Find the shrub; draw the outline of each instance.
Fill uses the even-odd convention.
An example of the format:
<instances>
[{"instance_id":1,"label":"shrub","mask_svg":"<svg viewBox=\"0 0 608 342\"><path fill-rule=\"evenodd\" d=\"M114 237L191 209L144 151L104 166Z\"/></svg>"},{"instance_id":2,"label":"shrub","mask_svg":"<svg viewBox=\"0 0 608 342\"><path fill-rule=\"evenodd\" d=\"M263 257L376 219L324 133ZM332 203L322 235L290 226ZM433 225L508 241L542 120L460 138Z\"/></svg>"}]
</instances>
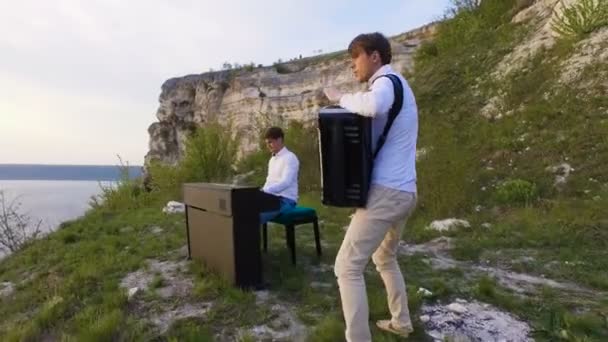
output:
<instances>
[{"instance_id":1,"label":"shrub","mask_svg":"<svg viewBox=\"0 0 608 342\"><path fill-rule=\"evenodd\" d=\"M608 1L604 0L578 0L570 6L566 7L561 15L556 15L552 23L552 29L563 38L580 38L601 28L608 25Z\"/></svg>"},{"instance_id":2,"label":"shrub","mask_svg":"<svg viewBox=\"0 0 608 342\"><path fill-rule=\"evenodd\" d=\"M127 210L139 208L145 205L149 197L143 190L143 186L141 178L132 178L129 171L130 168L128 163L123 162L120 156L118 156L120 164L116 167L119 169L120 179L114 184L104 184L100 182L101 194L92 197L89 203L92 208L101 208L109 210Z\"/></svg>"},{"instance_id":3,"label":"shrub","mask_svg":"<svg viewBox=\"0 0 608 342\"><path fill-rule=\"evenodd\" d=\"M514 180L507 180L498 186L496 192L496 198L499 203L506 204L521 204L528 205L537 195L537 189L536 185L525 180L516 179Z\"/></svg>"},{"instance_id":4,"label":"shrub","mask_svg":"<svg viewBox=\"0 0 608 342\"><path fill-rule=\"evenodd\" d=\"M236 157L239 144L239 137L234 133L231 125L225 126L215 122L207 124L203 127L198 128L192 136L187 139L184 157L177 166L164 165L157 162L151 163L148 170L150 174L152 191L163 199L172 199L181 198L181 187L183 183L192 182L228 182L235 173L234 165L236 161Z\"/></svg>"},{"instance_id":5,"label":"shrub","mask_svg":"<svg viewBox=\"0 0 608 342\"><path fill-rule=\"evenodd\" d=\"M19 250L32 241L40 236L42 220L34 220L26 214L22 213L20 208L21 204L15 199L9 202L6 200L4 192L0 190L0 251L5 250L12 252Z\"/></svg>"}]
</instances>

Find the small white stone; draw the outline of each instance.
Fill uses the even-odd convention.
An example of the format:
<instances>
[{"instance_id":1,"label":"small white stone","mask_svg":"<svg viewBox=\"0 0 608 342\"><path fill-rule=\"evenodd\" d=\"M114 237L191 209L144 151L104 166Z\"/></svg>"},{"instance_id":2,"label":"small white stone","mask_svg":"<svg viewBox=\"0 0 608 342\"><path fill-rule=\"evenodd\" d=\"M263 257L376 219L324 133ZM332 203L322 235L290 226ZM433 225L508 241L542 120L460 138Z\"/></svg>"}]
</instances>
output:
<instances>
[{"instance_id":1,"label":"small white stone","mask_svg":"<svg viewBox=\"0 0 608 342\"><path fill-rule=\"evenodd\" d=\"M174 201L169 201L165 207L163 208L163 212L166 213L170 214L183 213L185 212L185 207L184 203L182 203Z\"/></svg>"},{"instance_id":2,"label":"small white stone","mask_svg":"<svg viewBox=\"0 0 608 342\"><path fill-rule=\"evenodd\" d=\"M488 229L492 228L492 224L485 222L487 223L484 223L480 226L483 228Z\"/></svg>"},{"instance_id":3,"label":"small white stone","mask_svg":"<svg viewBox=\"0 0 608 342\"><path fill-rule=\"evenodd\" d=\"M437 220L434 221L426 228L438 231L449 231L459 227L469 228L470 224L468 221L460 219L450 218L451 219Z\"/></svg>"},{"instance_id":4,"label":"small white stone","mask_svg":"<svg viewBox=\"0 0 608 342\"><path fill-rule=\"evenodd\" d=\"M449 310L456 313L461 314L467 312L467 308L461 304L457 303L453 303L447 306L448 311Z\"/></svg>"},{"instance_id":5,"label":"small white stone","mask_svg":"<svg viewBox=\"0 0 608 342\"><path fill-rule=\"evenodd\" d=\"M426 289L421 287L417 292L419 294L423 296L424 297L430 297L434 294L432 292Z\"/></svg>"},{"instance_id":6,"label":"small white stone","mask_svg":"<svg viewBox=\"0 0 608 342\"><path fill-rule=\"evenodd\" d=\"M422 315L421 317L420 315L420 320L421 322L426 323L430 321L430 316L428 315Z\"/></svg>"},{"instance_id":7,"label":"small white stone","mask_svg":"<svg viewBox=\"0 0 608 342\"><path fill-rule=\"evenodd\" d=\"M150 229L151 233L157 235L162 233L163 231L163 229L161 227L155 226Z\"/></svg>"},{"instance_id":8,"label":"small white stone","mask_svg":"<svg viewBox=\"0 0 608 342\"><path fill-rule=\"evenodd\" d=\"M137 287L133 287L128 290L128 300L130 300L140 292L140 289Z\"/></svg>"},{"instance_id":9,"label":"small white stone","mask_svg":"<svg viewBox=\"0 0 608 342\"><path fill-rule=\"evenodd\" d=\"M257 301L261 302L265 302L269 300L270 296L270 295L269 291L265 290L261 290L263 291L256 291L255 294Z\"/></svg>"},{"instance_id":10,"label":"small white stone","mask_svg":"<svg viewBox=\"0 0 608 342\"><path fill-rule=\"evenodd\" d=\"M431 331L427 333L433 338L440 342L443 341L444 335L437 331Z\"/></svg>"},{"instance_id":11,"label":"small white stone","mask_svg":"<svg viewBox=\"0 0 608 342\"><path fill-rule=\"evenodd\" d=\"M9 282L3 282L1 283L0 284L0 298L2 297L6 297L10 296L14 293L15 289L15 287L13 283Z\"/></svg>"}]
</instances>

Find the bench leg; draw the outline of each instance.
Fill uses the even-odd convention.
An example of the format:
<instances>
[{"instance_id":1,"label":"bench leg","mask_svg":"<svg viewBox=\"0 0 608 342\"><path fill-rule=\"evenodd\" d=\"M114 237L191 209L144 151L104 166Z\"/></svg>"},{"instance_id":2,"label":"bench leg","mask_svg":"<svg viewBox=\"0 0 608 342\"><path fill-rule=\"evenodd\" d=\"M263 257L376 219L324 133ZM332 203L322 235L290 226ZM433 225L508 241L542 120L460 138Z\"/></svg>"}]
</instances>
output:
<instances>
[{"instance_id":1,"label":"bench leg","mask_svg":"<svg viewBox=\"0 0 608 342\"><path fill-rule=\"evenodd\" d=\"M289 225L287 226L286 227L286 237L288 248L290 249L292 262L295 266L296 262L295 239L295 229L293 225Z\"/></svg>"},{"instance_id":2,"label":"bench leg","mask_svg":"<svg viewBox=\"0 0 608 342\"><path fill-rule=\"evenodd\" d=\"M318 223L318 218L315 217L313 224L315 240L317 255L319 257L322 255L320 239L320 235Z\"/></svg>"},{"instance_id":3,"label":"bench leg","mask_svg":"<svg viewBox=\"0 0 608 342\"><path fill-rule=\"evenodd\" d=\"M262 225L263 243L263 251L266 252L267 252L267 242L268 244L267 237L267 225L266 223Z\"/></svg>"}]
</instances>

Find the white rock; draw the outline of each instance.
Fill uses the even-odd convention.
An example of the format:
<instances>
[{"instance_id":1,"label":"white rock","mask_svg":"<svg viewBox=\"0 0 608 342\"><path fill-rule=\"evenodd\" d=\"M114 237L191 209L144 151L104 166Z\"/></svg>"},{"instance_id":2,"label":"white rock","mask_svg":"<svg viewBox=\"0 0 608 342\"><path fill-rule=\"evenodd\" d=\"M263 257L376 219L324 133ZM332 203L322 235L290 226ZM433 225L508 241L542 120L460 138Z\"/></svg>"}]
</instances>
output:
<instances>
[{"instance_id":1,"label":"white rock","mask_svg":"<svg viewBox=\"0 0 608 342\"><path fill-rule=\"evenodd\" d=\"M566 163L562 163L560 164L548 167L545 169L548 171L555 174L555 178L554 183L555 186L560 186L566 184L569 177L571 173L575 171L571 166L570 164Z\"/></svg>"},{"instance_id":2,"label":"white rock","mask_svg":"<svg viewBox=\"0 0 608 342\"><path fill-rule=\"evenodd\" d=\"M128 300L130 300L134 298L140 291L141 290L137 287L133 287L128 290Z\"/></svg>"},{"instance_id":3,"label":"white rock","mask_svg":"<svg viewBox=\"0 0 608 342\"><path fill-rule=\"evenodd\" d=\"M437 220L433 222L426 228L438 231L450 231L459 227L463 227L468 228L470 227L470 223L468 221L460 219L450 218L451 219Z\"/></svg>"},{"instance_id":4,"label":"white rock","mask_svg":"<svg viewBox=\"0 0 608 342\"><path fill-rule=\"evenodd\" d=\"M270 296L270 295L269 291L265 290L260 290L262 291L256 291L255 294L257 303L258 302L266 302L269 300Z\"/></svg>"},{"instance_id":5,"label":"white rock","mask_svg":"<svg viewBox=\"0 0 608 342\"><path fill-rule=\"evenodd\" d=\"M423 158L428 154L429 150L430 149L425 148L421 148L416 151L416 159L417 161Z\"/></svg>"},{"instance_id":6,"label":"white rock","mask_svg":"<svg viewBox=\"0 0 608 342\"><path fill-rule=\"evenodd\" d=\"M169 201L163 210L164 213L173 214L180 213L184 213L185 211L185 205L182 203L174 201Z\"/></svg>"},{"instance_id":7,"label":"white rock","mask_svg":"<svg viewBox=\"0 0 608 342\"><path fill-rule=\"evenodd\" d=\"M3 282L1 283L0 284L0 298L5 297L7 297L13 294L15 290L14 284L10 282Z\"/></svg>"},{"instance_id":8,"label":"white rock","mask_svg":"<svg viewBox=\"0 0 608 342\"><path fill-rule=\"evenodd\" d=\"M154 226L150 228L151 233L157 235L163 232L163 229L161 227L157 226Z\"/></svg>"},{"instance_id":9,"label":"white rock","mask_svg":"<svg viewBox=\"0 0 608 342\"><path fill-rule=\"evenodd\" d=\"M485 222L487 223L484 223L480 226L483 228L488 229L492 228L492 224Z\"/></svg>"},{"instance_id":10,"label":"white rock","mask_svg":"<svg viewBox=\"0 0 608 342\"><path fill-rule=\"evenodd\" d=\"M435 331L431 331L427 333L433 338L439 341L443 341L444 337L444 335L439 332Z\"/></svg>"},{"instance_id":11,"label":"white rock","mask_svg":"<svg viewBox=\"0 0 608 342\"><path fill-rule=\"evenodd\" d=\"M453 303L447 306L448 311L449 310L456 313L461 314L465 313L467 312L467 308L461 304L457 303Z\"/></svg>"},{"instance_id":12,"label":"white rock","mask_svg":"<svg viewBox=\"0 0 608 342\"><path fill-rule=\"evenodd\" d=\"M424 297L430 297L434 294L432 292L426 289L421 287L417 292L419 294L423 296Z\"/></svg>"},{"instance_id":13,"label":"white rock","mask_svg":"<svg viewBox=\"0 0 608 342\"><path fill-rule=\"evenodd\" d=\"M528 336L532 329L524 322L519 320L510 314L485 303L481 303L473 300L473 301L462 304L455 302L447 306L440 304L423 304L420 314L429 316L430 320L424 324L426 332L435 339L439 338L447 338L451 341L462 341L456 338L463 336L469 337L463 341L498 341L505 339L508 341L529 342L534 341ZM456 306L461 306L466 310L466 314L457 313L455 310ZM457 311L463 311L461 307Z\"/></svg>"},{"instance_id":14,"label":"white rock","mask_svg":"<svg viewBox=\"0 0 608 342\"><path fill-rule=\"evenodd\" d=\"M422 315L421 317L420 315L420 320L421 322L426 323L430 321L430 316L428 315Z\"/></svg>"},{"instance_id":15,"label":"white rock","mask_svg":"<svg viewBox=\"0 0 608 342\"><path fill-rule=\"evenodd\" d=\"M134 231L134 228L130 226L125 226L127 227L124 227L120 229L120 233L125 234L126 234L130 233Z\"/></svg>"}]
</instances>

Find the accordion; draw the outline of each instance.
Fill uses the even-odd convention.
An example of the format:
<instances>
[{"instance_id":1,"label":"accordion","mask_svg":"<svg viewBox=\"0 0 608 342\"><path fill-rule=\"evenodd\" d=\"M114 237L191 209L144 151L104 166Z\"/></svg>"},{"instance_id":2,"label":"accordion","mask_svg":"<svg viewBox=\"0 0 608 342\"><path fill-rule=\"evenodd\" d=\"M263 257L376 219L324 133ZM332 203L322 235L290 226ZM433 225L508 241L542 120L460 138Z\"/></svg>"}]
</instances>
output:
<instances>
[{"instance_id":1,"label":"accordion","mask_svg":"<svg viewBox=\"0 0 608 342\"><path fill-rule=\"evenodd\" d=\"M342 207L365 207L370 184L373 160L372 147L372 122L371 118L358 115L338 106L331 106L320 109L318 121L322 195L322 203L329 206Z\"/></svg>"}]
</instances>

